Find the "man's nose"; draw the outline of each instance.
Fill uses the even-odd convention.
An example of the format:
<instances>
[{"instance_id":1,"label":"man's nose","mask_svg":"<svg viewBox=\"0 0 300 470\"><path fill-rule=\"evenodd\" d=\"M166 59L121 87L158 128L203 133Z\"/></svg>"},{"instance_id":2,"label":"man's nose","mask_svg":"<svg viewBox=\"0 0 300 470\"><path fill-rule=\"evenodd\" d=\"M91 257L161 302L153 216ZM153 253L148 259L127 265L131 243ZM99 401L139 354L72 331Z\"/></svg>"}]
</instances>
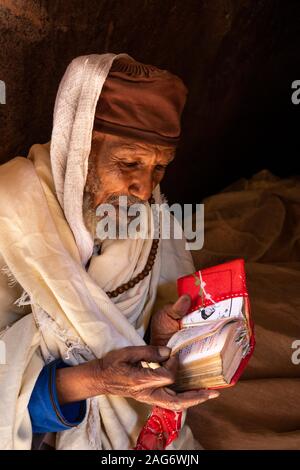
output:
<instances>
[{"instance_id":1,"label":"man's nose","mask_svg":"<svg viewBox=\"0 0 300 470\"><path fill-rule=\"evenodd\" d=\"M134 179L130 182L129 189L129 194L138 198L143 201L147 201L151 196L153 190L155 186L152 176L153 175L149 172L150 173L136 175Z\"/></svg>"}]
</instances>

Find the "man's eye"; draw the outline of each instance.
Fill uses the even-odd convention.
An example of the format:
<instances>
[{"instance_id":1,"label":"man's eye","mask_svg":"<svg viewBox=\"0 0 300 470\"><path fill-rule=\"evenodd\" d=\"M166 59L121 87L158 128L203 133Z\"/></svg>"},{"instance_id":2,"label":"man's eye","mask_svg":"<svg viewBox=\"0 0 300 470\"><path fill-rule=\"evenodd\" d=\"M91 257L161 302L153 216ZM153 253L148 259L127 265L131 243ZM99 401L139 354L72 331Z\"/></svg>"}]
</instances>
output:
<instances>
[{"instance_id":1,"label":"man's eye","mask_svg":"<svg viewBox=\"0 0 300 470\"><path fill-rule=\"evenodd\" d=\"M122 162L122 165L126 167L127 168L134 168L138 166L138 163L136 162Z\"/></svg>"},{"instance_id":2,"label":"man's eye","mask_svg":"<svg viewBox=\"0 0 300 470\"><path fill-rule=\"evenodd\" d=\"M162 165L156 165L155 169L158 171L164 171L165 170L167 166L165 165L166 166Z\"/></svg>"}]
</instances>

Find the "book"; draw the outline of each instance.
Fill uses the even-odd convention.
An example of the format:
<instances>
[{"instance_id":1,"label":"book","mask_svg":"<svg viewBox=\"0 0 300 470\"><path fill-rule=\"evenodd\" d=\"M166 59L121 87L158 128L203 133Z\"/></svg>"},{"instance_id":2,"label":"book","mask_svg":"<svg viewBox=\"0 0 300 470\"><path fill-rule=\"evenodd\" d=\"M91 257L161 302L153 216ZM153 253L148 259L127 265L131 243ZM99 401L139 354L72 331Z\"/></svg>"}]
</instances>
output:
<instances>
[{"instance_id":1,"label":"book","mask_svg":"<svg viewBox=\"0 0 300 470\"><path fill-rule=\"evenodd\" d=\"M234 385L242 373L252 354L255 346L254 327L250 312L250 305L248 292L246 286L246 278L243 259L238 259L220 265L204 269L178 279L177 286L179 296L188 293L192 299L191 306L187 314L180 322L180 330L172 336L167 345L172 349L171 355L178 354L179 362L178 374L173 388L177 391L181 391L205 388L221 388Z\"/></svg>"},{"instance_id":2,"label":"book","mask_svg":"<svg viewBox=\"0 0 300 470\"><path fill-rule=\"evenodd\" d=\"M179 296L188 293L191 298L191 306L184 318L180 322L180 330L169 339L168 346L172 348L171 355L178 354L179 360L179 368L175 384L171 385L177 392L204 388L215 389L233 386L237 382L245 368L253 352L255 346L254 325L251 317L249 297L246 285L246 278L243 258L204 269L178 279L177 286ZM182 411L174 411L155 406L149 416L139 435L135 448L137 450L151 450L164 449L179 435L182 421ZM155 368L161 365L153 363L143 363L142 366Z\"/></svg>"}]
</instances>

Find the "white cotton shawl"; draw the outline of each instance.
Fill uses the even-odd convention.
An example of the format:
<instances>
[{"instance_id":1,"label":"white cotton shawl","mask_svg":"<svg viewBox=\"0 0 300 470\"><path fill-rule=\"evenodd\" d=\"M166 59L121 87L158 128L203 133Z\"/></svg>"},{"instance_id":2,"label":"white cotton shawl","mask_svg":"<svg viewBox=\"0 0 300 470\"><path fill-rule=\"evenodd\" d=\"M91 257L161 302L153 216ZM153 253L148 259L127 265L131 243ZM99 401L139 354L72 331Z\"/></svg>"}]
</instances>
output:
<instances>
[{"instance_id":1,"label":"white cotton shawl","mask_svg":"<svg viewBox=\"0 0 300 470\"><path fill-rule=\"evenodd\" d=\"M0 404L0 448L13 449L30 449L32 432L27 406L35 382L44 363L58 356L73 365L105 355L108 351L130 345L144 345L143 337L154 307L176 299L176 278L194 271L191 255L185 248L185 239L160 240L156 261L150 274L131 289L112 300L104 293L128 281L144 268L151 246L151 239L104 240L100 256L92 256L88 271L84 267L92 252L93 242L83 223L82 200L87 171L87 162L90 151L94 109L115 54L81 56L70 63L60 86L55 107L53 130L51 144L33 145L27 159L15 158L0 168L0 195L2 203L0 213L0 262L26 293L31 313L13 321L8 314L8 306L0 303L3 330L2 337L7 344L8 365L0 368L0 384L4 397ZM89 400L87 417L79 427L57 434L56 449L128 449L133 446L149 411L146 405L122 397L105 395ZM186 426L179 439L172 444L172 448L192 448L192 440ZM158 185L154 192L155 202L162 202ZM5 293L11 288L3 282ZM148 218L151 212L148 204ZM160 217L167 213L166 208Z\"/></svg>"}]
</instances>

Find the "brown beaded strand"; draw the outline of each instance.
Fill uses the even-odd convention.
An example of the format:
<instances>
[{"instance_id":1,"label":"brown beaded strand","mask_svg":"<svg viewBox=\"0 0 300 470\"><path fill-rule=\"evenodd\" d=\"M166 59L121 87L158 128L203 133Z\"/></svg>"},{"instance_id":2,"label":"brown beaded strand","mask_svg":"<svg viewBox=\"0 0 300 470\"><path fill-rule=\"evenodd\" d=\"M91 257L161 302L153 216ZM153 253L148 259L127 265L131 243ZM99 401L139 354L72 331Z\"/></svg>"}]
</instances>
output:
<instances>
[{"instance_id":1,"label":"brown beaded strand","mask_svg":"<svg viewBox=\"0 0 300 470\"><path fill-rule=\"evenodd\" d=\"M158 249L159 240L160 236L160 232L158 230L158 238L153 239L151 248L150 252L148 256L147 262L143 270L128 282L122 284L118 287L112 291L106 292L109 298L114 298L128 290L144 279L150 272L154 264L156 256ZM159 227L159 216L156 214L154 214L154 228L155 226ZM155 203L154 197L152 195L149 200L150 206Z\"/></svg>"}]
</instances>

